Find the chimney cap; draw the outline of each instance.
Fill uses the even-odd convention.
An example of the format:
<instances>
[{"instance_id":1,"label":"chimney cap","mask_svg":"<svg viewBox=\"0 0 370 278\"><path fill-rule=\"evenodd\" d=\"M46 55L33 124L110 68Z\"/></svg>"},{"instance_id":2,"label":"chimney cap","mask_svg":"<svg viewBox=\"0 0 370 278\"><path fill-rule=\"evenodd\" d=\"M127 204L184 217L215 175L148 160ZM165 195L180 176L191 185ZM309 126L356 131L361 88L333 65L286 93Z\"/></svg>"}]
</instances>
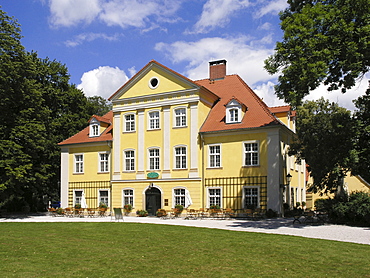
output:
<instances>
[{"instance_id":1,"label":"chimney cap","mask_svg":"<svg viewBox=\"0 0 370 278\"><path fill-rule=\"evenodd\" d=\"M211 66L215 65L224 64L226 65L227 61L224 59L222 60L210 61L209 64Z\"/></svg>"}]
</instances>

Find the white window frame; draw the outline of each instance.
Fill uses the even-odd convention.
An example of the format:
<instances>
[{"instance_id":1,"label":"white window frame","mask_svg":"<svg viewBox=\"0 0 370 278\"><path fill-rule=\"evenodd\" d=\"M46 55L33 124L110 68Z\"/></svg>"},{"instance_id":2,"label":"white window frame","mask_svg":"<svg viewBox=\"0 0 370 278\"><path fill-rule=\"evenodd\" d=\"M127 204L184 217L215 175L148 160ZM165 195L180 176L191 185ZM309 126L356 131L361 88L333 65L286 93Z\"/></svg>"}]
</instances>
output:
<instances>
[{"instance_id":1,"label":"white window frame","mask_svg":"<svg viewBox=\"0 0 370 278\"><path fill-rule=\"evenodd\" d=\"M81 204L82 198L82 197L84 194L84 190L82 189L74 189L73 192L73 207L77 204ZM81 192L81 196L77 197L76 194L76 192Z\"/></svg>"},{"instance_id":2,"label":"white window frame","mask_svg":"<svg viewBox=\"0 0 370 278\"><path fill-rule=\"evenodd\" d=\"M222 158L221 154L222 152L221 144L213 144L208 146L208 167L211 168L221 168L222 166L222 162L221 164ZM219 153L212 153L211 148L216 148L214 147L219 147ZM218 158L216 157L218 156L219 158L219 165L217 165L217 159L215 160L214 158L214 166L212 162L212 157Z\"/></svg>"},{"instance_id":3,"label":"white window frame","mask_svg":"<svg viewBox=\"0 0 370 278\"><path fill-rule=\"evenodd\" d=\"M152 148L148 148L148 170L152 171L156 170L160 170L161 166L160 168L160 148L158 147L150 147ZM151 151L155 151L153 150L158 150L158 155L153 156L152 154L151 156ZM152 161L154 166L155 167L150 167L152 166ZM159 161L156 161L157 160Z\"/></svg>"},{"instance_id":4,"label":"white window frame","mask_svg":"<svg viewBox=\"0 0 370 278\"><path fill-rule=\"evenodd\" d=\"M148 112L148 130L156 130L160 129L160 111L158 110L153 110ZM154 114L158 115L154 117L151 116Z\"/></svg>"},{"instance_id":5,"label":"white window frame","mask_svg":"<svg viewBox=\"0 0 370 278\"><path fill-rule=\"evenodd\" d=\"M105 191L108 192L108 195L103 197L106 198L107 198L107 204L106 202L107 207L110 207L110 191L107 189L99 189L98 192L98 201L97 199L98 203L97 206L99 206L100 205L102 196L101 197L101 192Z\"/></svg>"},{"instance_id":6,"label":"white window frame","mask_svg":"<svg viewBox=\"0 0 370 278\"><path fill-rule=\"evenodd\" d=\"M128 113L124 115L124 129L123 127L124 132L135 132L136 130L136 115L133 113ZM127 117L130 117L130 119L127 119Z\"/></svg>"},{"instance_id":7,"label":"white window frame","mask_svg":"<svg viewBox=\"0 0 370 278\"><path fill-rule=\"evenodd\" d=\"M84 154L82 153L77 153L79 154L74 154L74 173L77 174L83 174L84 172ZM83 160L77 160L77 157L80 157L81 155L82 159Z\"/></svg>"},{"instance_id":8,"label":"white window frame","mask_svg":"<svg viewBox=\"0 0 370 278\"><path fill-rule=\"evenodd\" d=\"M134 172L136 168L136 153L134 149L125 149L123 152L123 168L124 166L123 172ZM133 158L132 156L128 157L126 155L127 152L133 153ZM127 163L128 161L129 159L129 164ZM128 166L130 166L129 169L128 168L127 170ZM133 166L133 170L132 167L132 165ZM132 164L133 161L133 165Z\"/></svg>"},{"instance_id":9,"label":"white window frame","mask_svg":"<svg viewBox=\"0 0 370 278\"><path fill-rule=\"evenodd\" d=\"M241 164L245 167L249 167L258 166L260 165L260 144L258 140L255 140L251 141L244 141L242 145L243 149L243 164ZM257 150L246 151L246 145L249 144L257 144ZM247 155L247 154L251 154L250 164L246 163ZM253 163L253 154L257 154L257 163Z\"/></svg>"},{"instance_id":10,"label":"white window frame","mask_svg":"<svg viewBox=\"0 0 370 278\"><path fill-rule=\"evenodd\" d=\"M207 190L207 208L208 208L212 205L214 205L214 202L211 202L211 197L215 198L219 197L219 205L221 209L223 206L222 202L223 192L221 187L208 187ZM210 190L220 190L220 194L218 195L212 195L210 194Z\"/></svg>"},{"instance_id":11,"label":"white window frame","mask_svg":"<svg viewBox=\"0 0 370 278\"><path fill-rule=\"evenodd\" d=\"M174 110L173 117L174 115L173 122L174 120L173 125L176 128L187 127L187 108L185 107L176 107ZM177 114L178 110L179 112L180 110L184 112L183 114Z\"/></svg>"},{"instance_id":12,"label":"white window frame","mask_svg":"<svg viewBox=\"0 0 370 278\"><path fill-rule=\"evenodd\" d=\"M129 204L131 204L133 208L134 206L134 194L135 192L133 188L123 188L122 191L122 207L124 207L124 205ZM129 191L128 190L132 191L132 194L125 194L125 191ZM125 202L125 198L129 198L129 202Z\"/></svg>"},{"instance_id":13,"label":"white window frame","mask_svg":"<svg viewBox=\"0 0 370 278\"><path fill-rule=\"evenodd\" d=\"M246 189L257 189L257 203L255 208L260 208L260 187L258 186L245 186L243 187L242 200L242 205L245 210L247 207L246 201L247 197L246 193ZM253 198L255 196L254 194L250 194L248 198Z\"/></svg>"},{"instance_id":14,"label":"white window frame","mask_svg":"<svg viewBox=\"0 0 370 278\"><path fill-rule=\"evenodd\" d=\"M100 136L100 125L99 121L97 121L94 117L90 122L90 128L89 137L96 137Z\"/></svg>"},{"instance_id":15,"label":"white window frame","mask_svg":"<svg viewBox=\"0 0 370 278\"><path fill-rule=\"evenodd\" d=\"M231 100L226 106L226 123L229 124L236 123L240 123L242 118L242 109L241 104L236 101L237 100Z\"/></svg>"},{"instance_id":16,"label":"white window frame","mask_svg":"<svg viewBox=\"0 0 370 278\"><path fill-rule=\"evenodd\" d=\"M109 168L110 164L109 162L110 156L109 152L99 152L98 154L98 158L99 162L98 167L99 173L109 173ZM102 160L102 155L106 156L106 160Z\"/></svg>"},{"instance_id":17,"label":"white window frame","mask_svg":"<svg viewBox=\"0 0 370 278\"><path fill-rule=\"evenodd\" d=\"M186 189L183 187L175 187L177 188L173 188L173 198L172 202L173 206L174 207L179 204L179 205L183 205L181 206L186 207ZM177 189L178 190L180 190L180 194L176 194ZM177 202L177 198L180 198L181 201L179 202Z\"/></svg>"},{"instance_id":18,"label":"white window frame","mask_svg":"<svg viewBox=\"0 0 370 278\"><path fill-rule=\"evenodd\" d=\"M183 145L178 145L174 147L174 169L187 169L187 160L188 162L187 155L188 151L187 150L187 146ZM183 153L177 153L178 148L179 149L185 149L185 154ZM183 166L183 159L185 156L185 163ZM180 164L179 166L181 167L178 167L178 159Z\"/></svg>"}]
</instances>

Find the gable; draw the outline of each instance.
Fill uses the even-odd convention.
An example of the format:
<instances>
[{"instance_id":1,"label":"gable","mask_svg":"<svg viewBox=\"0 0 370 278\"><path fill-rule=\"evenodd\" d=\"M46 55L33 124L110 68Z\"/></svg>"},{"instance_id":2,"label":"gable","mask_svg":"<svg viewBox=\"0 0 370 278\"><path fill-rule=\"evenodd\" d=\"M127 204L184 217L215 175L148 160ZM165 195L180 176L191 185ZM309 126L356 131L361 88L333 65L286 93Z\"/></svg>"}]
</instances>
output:
<instances>
[{"instance_id":1,"label":"gable","mask_svg":"<svg viewBox=\"0 0 370 278\"><path fill-rule=\"evenodd\" d=\"M199 89L199 86L198 86L190 80L183 76L154 61L152 61L147 65L133 77L125 84L113 95L108 99L113 102L124 99L128 98L132 98L152 95L156 95L168 92L180 92L189 90L194 89Z\"/></svg>"}]
</instances>

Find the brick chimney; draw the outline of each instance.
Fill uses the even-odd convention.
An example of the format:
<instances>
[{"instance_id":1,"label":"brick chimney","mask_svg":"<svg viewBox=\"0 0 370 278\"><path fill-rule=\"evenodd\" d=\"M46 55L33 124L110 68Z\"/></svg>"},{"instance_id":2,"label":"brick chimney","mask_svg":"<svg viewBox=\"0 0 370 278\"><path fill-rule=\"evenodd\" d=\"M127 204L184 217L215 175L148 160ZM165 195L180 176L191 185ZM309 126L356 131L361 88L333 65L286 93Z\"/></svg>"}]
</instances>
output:
<instances>
[{"instance_id":1,"label":"brick chimney","mask_svg":"<svg viewBox=\"0 0 370 278\"><path fill-rule=\"evenodd\" d=\"M212 80L223 79L226 75L226 60L219 60L215 61L209 62L209 72L210 76L209 79Z\"/></svg>"}]
</instances>

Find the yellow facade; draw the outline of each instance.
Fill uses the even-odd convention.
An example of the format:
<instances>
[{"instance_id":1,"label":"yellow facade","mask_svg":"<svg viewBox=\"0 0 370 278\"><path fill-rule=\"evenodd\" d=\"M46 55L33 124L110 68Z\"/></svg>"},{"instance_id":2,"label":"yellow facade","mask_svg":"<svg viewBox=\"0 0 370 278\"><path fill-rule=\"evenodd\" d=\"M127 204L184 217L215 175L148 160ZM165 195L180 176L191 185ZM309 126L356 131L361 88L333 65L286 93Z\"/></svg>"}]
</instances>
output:
<instances>
[{"instance_id":1,"label":"yellow facade","mask_svg":"<svg viewBox=\"0 0 370 278\"><path fill-rule=\"evenodd\" d=\"M283 114L274 116L280 120L278 124L249 128L237 128L230 130L219 130L212 132L202 132L202 127L209 119L211 111L221 97L211 91L155 62L151 62L116 92L111 98L113 105L112 127L112 141L92 144L70 144L62 153L62 167L64 175L62 205L75 203L70 188L96 181L96 187L88 197L90 207L99 202L99 190L104 190L108 182L110 187L108 207L122 207L128 202L137 210L146 209L153 215L158 208L171 209L178 203L190 208L208 208L212 205L217 204L224 208L230 207L241 214L250 202L265 211L271 209L280 213L284 202L305 200L305 189L304 173L289 165L286 150L293 132L289 127L291 119ZM99 173L99 156L101 152L109 153L109 173ZM78 173L74 171L77 154L84 154L84 173ZM245 104L240 111L243 119L250 117L246 108L251 105L260 105L257 99L257 104ZM292 182L286 187L286 174L292 174ZM99 189L99 182L104 182L104 189ZM262 104L264 113L268 113Z\"/></svg>"}]
</instances>

